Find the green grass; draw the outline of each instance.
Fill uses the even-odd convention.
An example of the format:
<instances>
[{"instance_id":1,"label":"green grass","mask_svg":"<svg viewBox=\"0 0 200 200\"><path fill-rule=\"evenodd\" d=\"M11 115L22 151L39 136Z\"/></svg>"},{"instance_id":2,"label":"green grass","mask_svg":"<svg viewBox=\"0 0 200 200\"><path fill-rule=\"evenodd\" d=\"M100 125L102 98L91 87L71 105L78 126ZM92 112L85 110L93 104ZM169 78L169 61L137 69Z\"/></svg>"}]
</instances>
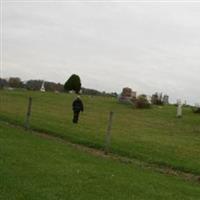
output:
<instances>
[{"instance_id":1,"label":"green grass","mask_svg":"<svg viewBox=\"0 0 200 200\"><path fill-rule=\"evenodd\" d=\"M96 97L82 96L85 106L85 112L80 117L80 123L77 125L72 124L72 115L71 106L74 96L67 94L61 94L19 91L0 91L1 99L0 118L16 124L24 125L25 115L29 96L33 96L33 105L31 121L31 127L34 129L44 131L49 133L69 140L73 142L83 144L97 148L103 148L105 134L108 118L108 114L110 110L114 111L113 127L112 128L111 148L112 152L132 158L136 158L149 163L154 163L167 166L187 172L195 173L200 175L200 115L192 113L189 107L183 109L184 116L181 120L176 118L176 106L155 107L145 110L134 109L130 106L119 104L116 99L104 97Z\"/></svg>"},{"instance_id":2,"label":"green grass","mask_svg":"<svg viewBox=\"0 0 200 200\"><path fill-rule=\"evenodd\" d=\"M64 199L71 200L118 200L128 199L141 200L160 200L164 199L171 200L185 200L200 199L200 189L199 184L191 182L184 181L179 178L161 174L129 164L123 164L117 161L107 159L88 154L75 149L68 145L60 143L55 140L43 138L20 129L15 128L0 122L0 199L5 200L49 200L60 200Z\"/></svg>"}]
</instances>

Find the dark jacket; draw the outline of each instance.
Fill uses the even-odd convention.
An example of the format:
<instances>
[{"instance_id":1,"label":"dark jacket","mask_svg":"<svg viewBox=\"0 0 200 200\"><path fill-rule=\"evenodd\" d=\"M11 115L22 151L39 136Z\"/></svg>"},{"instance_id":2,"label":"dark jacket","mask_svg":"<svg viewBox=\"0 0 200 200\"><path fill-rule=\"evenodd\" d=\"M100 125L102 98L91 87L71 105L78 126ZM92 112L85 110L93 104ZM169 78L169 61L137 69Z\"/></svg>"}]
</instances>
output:
<instances>
[{"instance_id":1,"label":"dark jacket","mask_svg":"<svg viewBox=\"0 0 200 200\"><path fill-rule=\"evenodd\" d=\"M73 111L78 112L82 111L82 113L84 109L83 105L83 101L82 103L81 99L77 98L77 99L73 101L72 107Z\"/></svg>"}]
</instances>

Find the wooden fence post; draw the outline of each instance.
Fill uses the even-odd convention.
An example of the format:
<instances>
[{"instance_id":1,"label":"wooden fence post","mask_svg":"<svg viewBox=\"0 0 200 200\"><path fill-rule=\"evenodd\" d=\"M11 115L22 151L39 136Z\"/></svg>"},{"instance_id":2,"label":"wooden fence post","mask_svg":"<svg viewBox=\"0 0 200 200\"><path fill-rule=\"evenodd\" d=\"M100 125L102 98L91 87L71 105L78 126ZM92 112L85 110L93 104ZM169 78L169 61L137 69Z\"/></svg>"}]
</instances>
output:
<instances>
[{"instance_id":1,"label":"wooden fence post","mask_svg":"<svg viewBox=\"0 0 200 200\"><path fill-rule=\"evenodd\" d=\"M29 122L31 114L32 102L32 97L29 97L28 105L26 117L25 125L25 129L28 130L30 126Z\"/></svg>"},{"instance_id":2,"label":"wooden fence post","mask_svg":"<svg viewBox=\"0 0 200 200\"><path fill-rule=\"evenodd\" d=\"M106 133L105 142L104 153L107 154L108 154L109 150L111 136L111 132L112 124L113 114L115 114L111 111L109 114L109 118L108 125Z\"/></svg>"}]
</instances>

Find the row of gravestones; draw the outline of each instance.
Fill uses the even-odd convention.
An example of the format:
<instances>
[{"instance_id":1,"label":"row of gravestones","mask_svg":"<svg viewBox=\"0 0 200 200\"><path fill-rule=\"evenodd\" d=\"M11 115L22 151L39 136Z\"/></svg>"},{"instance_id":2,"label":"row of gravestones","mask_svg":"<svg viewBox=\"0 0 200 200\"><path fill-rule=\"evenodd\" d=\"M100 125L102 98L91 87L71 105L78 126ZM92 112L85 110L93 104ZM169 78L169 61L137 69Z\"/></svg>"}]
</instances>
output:
<instances>
[{"instance_id":1,"label":"row of gravestones","mask_svg":"<svg viewBox=\"0 0 200 200\"><path fill-rule=\"evenodd\" d=\"M136 99L136 95L137 93L130 88L126 87L127 88L123 88L122 92L118 98L119 102L128 103L133 102L134 99ZM162 93L158 94L159 93L155 93L153 96L148 99L150 103L151 102L155 102L156 100L161 102L162 100L163 104L169 104L169 96L167 95L162 96ZM183 105L180 99L178 99L177 102L177 117L180 118L182 117L182 108L185 103L186 105L186 101ZM194 106L199 108L200 108L200 107L199 103L198 105L196 105Z\"/></svg>"},{"instance_id":2,"label":"row of gravestones","mask_svg":"<svg viewBox=\"0 0 200 200\"><path fill-rule=\"evenodd\" d=\"M122 91L118 98L119 102L125 103L134 102L134 101L136 98L137 93L130 88L126 87L122 89ZM168 95L164 95L163 97L162 93L158 94L158 93L153 94L155 95L150 96L146 96L148 101L150 102L148 103L157 104L169 104L169 97Z\"/></svg>"}]
</instances>

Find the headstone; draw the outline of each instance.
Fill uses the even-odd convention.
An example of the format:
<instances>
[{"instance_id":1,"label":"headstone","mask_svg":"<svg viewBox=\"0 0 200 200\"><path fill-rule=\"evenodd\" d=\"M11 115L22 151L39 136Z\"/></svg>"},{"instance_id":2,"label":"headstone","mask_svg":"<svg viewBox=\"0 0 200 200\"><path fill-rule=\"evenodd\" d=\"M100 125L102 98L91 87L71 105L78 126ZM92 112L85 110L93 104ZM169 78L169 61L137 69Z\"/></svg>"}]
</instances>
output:
<instances>
[{"instance_id":1,"label":"headstone","mask_svg":"<svg viewBox=\"0 0 200 200\"><path fill-rule=\"evenodd\" d=\"M122 92L122 96L127 97L131 97L132 93L132 89L127 87L128 88L123 88Z\"/></svg>"},{"instance_id":2,"label":"headstone","mask_svg":"<svg viewBox=\"0 0 200 200\"><path fill-rule=\"evenodd\" d=\"M168 95L164 95L163 100L164 105L165 104L169 104L169 96Z\"/></svg>"},{"instance_id":3,"label":"headstone","mask_svg":"<svg viewBox=\"0 0 200 200\"><path fill-rule=\"evenodd\" d=\"M157 93L153 94L151 100L152 104L160 105L164 103L163 102L162 93L155 92Z\"/></svg>"},{"instance_id":4,"label":"headstone","mask_svg":"<svg viewBox=\"0 0 200 200\"><path fill-rule=\"evenodd\" d=\"M40 91L43 92L47 91L45 89L45 84L44 86L45 82L43 81Z\"/></svg>"},{"instance_id":5,"label":"headstone","mask_svg":"<svg viewBox=\"0 0 200 200\"><path fill-rule=\"evenodd\" d=\"M123 89L121 94L120 94L118 99L120 102L131 103L132 100L135 99L136 99L136 92L134 91L131 90L133 89L126 87L124 88Z\"/></svg>"},{"instance_id":6,"label":"headstone","mask_svg":"<svg viewBox=\"0 0 200 200\"><path fill-rule=\"evenodd\" d=\"M178 100L177 101L177 116L178 118L182 117L182 104L180 99Z\"/></svg>"},{"instance_id":7,"label":"headstone","mask_svg":"<svg viewBox=\"0 0 200 200\"><path fill-rule=\"evenodd\" d=\"M152 96L148 95L147 97L147 101L151 104Z\"/></svg>"}]
</instances>

